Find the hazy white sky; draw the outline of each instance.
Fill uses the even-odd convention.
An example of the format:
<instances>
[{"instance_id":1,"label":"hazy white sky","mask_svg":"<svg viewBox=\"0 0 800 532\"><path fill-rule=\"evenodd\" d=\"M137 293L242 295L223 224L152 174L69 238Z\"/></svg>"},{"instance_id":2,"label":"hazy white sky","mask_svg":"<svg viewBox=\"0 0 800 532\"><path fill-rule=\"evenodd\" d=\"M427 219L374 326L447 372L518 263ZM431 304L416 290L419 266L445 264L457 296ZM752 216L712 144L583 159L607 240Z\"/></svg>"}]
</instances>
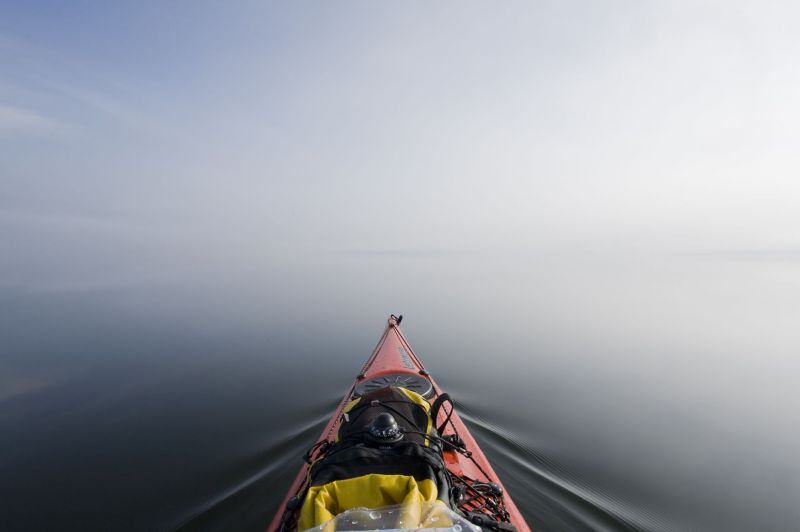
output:
<instances>
[{"instance_id":1,"label":"hazy white sky","mask_svg":"<svg viewBox=\"0 0 800 532\"><path fill-rule=\"evenodd\" d=\"M793 254L800 244L800 67L799 9L792 2L557 2L351 3L204 3L8 2L0 6L0 277L4 284L40 286L179 276L209 262L249 264L255 269L344 253L481 252L625 248L673 253L748 251Z\"/></svg>"}]
</instances>

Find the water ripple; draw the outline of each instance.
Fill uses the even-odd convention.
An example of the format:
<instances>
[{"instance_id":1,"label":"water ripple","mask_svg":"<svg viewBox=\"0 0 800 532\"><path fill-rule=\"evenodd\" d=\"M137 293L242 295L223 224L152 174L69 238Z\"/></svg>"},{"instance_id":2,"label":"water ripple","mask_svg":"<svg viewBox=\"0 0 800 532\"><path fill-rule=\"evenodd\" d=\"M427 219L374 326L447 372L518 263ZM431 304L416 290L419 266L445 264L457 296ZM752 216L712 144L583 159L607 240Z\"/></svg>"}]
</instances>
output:
<instances>
[{"instance_id":1,"label":"water ripple","mask_svg":"<svg viewBox=\"0 0 800 532\"><path fill-rule=\"evenodd\" d=\"M270 444L241 460L234 466L227 466L222 469L241 471L246 476L236 483L225 488L213 497L198 504L188 512L188 516L172 529L178 531L206 529L223 529L222 523L231 521L233 514L239 527L243 522L242 509L251 509L254 523L259 520L265 527L283 497L283 492L276 493L274 486L290 482L299 467L301 456L318 436L330 418L330 411L335 407L326 403L326 413L317 415L313 420L300 423L278 436L272 436Z\"/></svg>"},{"instance_id":2,"label":"water ripple","mask_svg":"<svg viewBox=\"0 0 800 532\"><path fill-rule=\"evenodd\" d=\"M459 413L469 425L523 513L536 530L565 530L640 531L665 531L674 529L657 516L638 508L611 494L603 492L581 481L578 477L545 453L525 442L512 432L487 420L463 404L458 404Z\"/></svg>"}]
</instances>

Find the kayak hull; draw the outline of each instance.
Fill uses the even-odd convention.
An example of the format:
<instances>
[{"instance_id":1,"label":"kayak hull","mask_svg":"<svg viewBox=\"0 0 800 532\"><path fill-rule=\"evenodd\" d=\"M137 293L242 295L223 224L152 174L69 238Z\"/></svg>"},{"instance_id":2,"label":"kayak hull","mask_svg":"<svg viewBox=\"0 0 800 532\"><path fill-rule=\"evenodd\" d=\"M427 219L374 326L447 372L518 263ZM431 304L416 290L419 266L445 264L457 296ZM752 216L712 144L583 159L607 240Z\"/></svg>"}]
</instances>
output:
<instances>
[{"instance_id":1,"label":"kayak hull","mask_svg":"<svg viewBox=\"0 0 800 532\"><path fill-rule=\"evenodd\" d=\"M406 375L413 380L415 385L423 386L429 383L428 394L431 401L443 393L441 389L422 364L403 335L399 327L399 322L402 318L391 316L384 332L374 350L340 403L318 439L318 443L327 440L333 440L339 428L342 410L352 398L360 383L368 383L375 379L380 383L382 377L392 380L403 380ZM444 457L448 470L456 475L465 476L483 482L493 482L503 488L503 501L511 522L519 532L530 532L529 527L513 501L506 491L490 463L458 413L454 411L450 416L450 421L442 436L456 432L464 442L464 447L471 452L471 459L453 450L444 450ZM267 530L271 532L278 529L284 510L292 497L299 491L308 473L309 465L304 462ZM446 413L441 411L436 421L437 425L444 422Z\"/></svg>"}]
</instances>

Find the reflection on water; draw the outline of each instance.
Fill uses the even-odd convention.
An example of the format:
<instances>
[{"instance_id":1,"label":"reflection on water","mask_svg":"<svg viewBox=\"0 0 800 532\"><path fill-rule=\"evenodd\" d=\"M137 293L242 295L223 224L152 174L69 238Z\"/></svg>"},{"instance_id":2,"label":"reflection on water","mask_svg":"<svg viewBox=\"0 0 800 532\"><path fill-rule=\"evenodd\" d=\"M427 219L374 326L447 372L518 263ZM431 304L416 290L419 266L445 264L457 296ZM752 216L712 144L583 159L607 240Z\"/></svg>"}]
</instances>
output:
<instances>
[{"instance_id":1,"label":"reflection on water","mask_svg":"<svg viewBox=\"0 0 800 532\"><path fill-rule=\"evenodd\" d=\"M303 257L260 276L245 268L216 284L202 271L196 278L101 287L0 287L0 517L5 529L156 530L261 530L268 523L297 469L301 455L313 441L378 338L388 312L403 312L406 335L441 385L450 392L534 530L787 530L800 520L800 458L796 415L800 400L794 381L798 373L800 265L795 258L753 254L657 255L605 253L482 256L460 253L344 253L331 255L323 265Z\"/></svg>"}]
</instances>

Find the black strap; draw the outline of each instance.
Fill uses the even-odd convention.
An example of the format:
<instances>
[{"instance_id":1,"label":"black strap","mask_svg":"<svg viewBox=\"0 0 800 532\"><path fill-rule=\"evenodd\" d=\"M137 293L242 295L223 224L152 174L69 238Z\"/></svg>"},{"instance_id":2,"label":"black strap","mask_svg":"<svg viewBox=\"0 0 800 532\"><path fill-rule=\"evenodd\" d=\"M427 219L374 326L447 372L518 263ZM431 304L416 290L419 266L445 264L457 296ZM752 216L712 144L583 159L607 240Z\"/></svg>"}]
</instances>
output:
<instances>
[{"instance_id":1,"label":"black strap","mask_svg":"<svg viewBox=\"0 0 800 532\"><path fill-rule=\"evenodd\" d=\"M435 424L438 418L439 411L445 402L450 403L450 410L447 414L446 418L441 425L437 427L437 432L441 435L451 418L454 408L452 401L448 393L441 393L436 399L432 405L430 414L434 424Z\"/></svg>"},{"instance_id":2,"label":"black strap","mask_svg":"<svg viewBox=\"0 0 800 532\"><path fill-rule=\"evenodd\" d=\"M310 464L315 460L312 460L312 456L316 450L318 452L317 457L324 455L331 446L331 442L327 440L321 440L314 444L307 452L303 457L306 463Z\"/></svg>"},{"instance_id":3,"label":"black strap","mask_svg":"<svg viewBox=\"0 0 800 532\"><path fill-rule=\"evenodd\" d=\"M382 407L393 412L398 415L408 423L413 426L417 425L416 421L410 419L405 414L390 406L391 403L398 403L406 405L411 405L421 411L423 415L428 416L428 412L424 407L417 403L410 400L398 400L375 400L358 404L346 413L349 417L345 422L354 422L368 409L374 407Z\"/></svg>"}]
</instances>

